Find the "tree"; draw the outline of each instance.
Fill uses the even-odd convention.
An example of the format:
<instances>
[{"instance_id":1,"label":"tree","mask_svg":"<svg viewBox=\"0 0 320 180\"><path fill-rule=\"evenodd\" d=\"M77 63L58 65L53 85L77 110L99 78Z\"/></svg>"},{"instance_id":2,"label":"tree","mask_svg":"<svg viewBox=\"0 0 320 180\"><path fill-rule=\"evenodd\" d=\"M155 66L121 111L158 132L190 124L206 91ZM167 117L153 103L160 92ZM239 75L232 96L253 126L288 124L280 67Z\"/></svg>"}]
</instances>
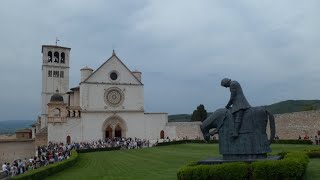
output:
<instances>
[{"instance_id":1,"label":"tree","mask_svg":"<svg viewBox=\"0 0 320 180\"><path fill-rule=\"evenodd\" d=\"M201 122L205 120L207 117L207 110L206 112L205 108L203 104L199 104L201 105L197 106L197 109L193 111L193 113L191 117L191 120L194 121L201 121Z\"/></svg>"}]
</instances>

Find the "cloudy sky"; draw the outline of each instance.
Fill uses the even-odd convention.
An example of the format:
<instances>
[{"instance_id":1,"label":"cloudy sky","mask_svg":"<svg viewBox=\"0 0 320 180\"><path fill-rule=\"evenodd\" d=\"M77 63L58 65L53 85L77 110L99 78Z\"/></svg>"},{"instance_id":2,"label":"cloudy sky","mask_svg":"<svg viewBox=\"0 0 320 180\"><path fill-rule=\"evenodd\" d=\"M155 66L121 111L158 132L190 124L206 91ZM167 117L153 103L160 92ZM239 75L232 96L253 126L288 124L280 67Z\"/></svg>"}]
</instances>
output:
<instances>
[{"instance_id":1,"label":"cloudy sky","mask_svg":"<svg viewBox=\"0 0 320 180\"><path fill-rule=\"evenodd\" d=\"M196 106L203 103L208 111L225 106L230 96L229 90L220 86L221 78L228 77L240 82L248 100L252 106L266 105L289 99L319 99L320 93L320 1L316 0L303 1L299 0L265 1L250 0L232 1L225 0L221 1L205 0L201 1L177 0L146 1L142 0L102 1L59 0L55 1L28 1L4 0L0 3L0 84L0 120L34 119L40 114L41 76L41 45L46 44L54 44L57 36L60 40L59 45L72 48L71 52L70 87L78 86L81 67L88 66L96 70L110 56L114 47L118 56L130 69L142 71L145 95L145 110L151 112L168 112L169 114L192 113Z\"/></svg>"}]
</instances>

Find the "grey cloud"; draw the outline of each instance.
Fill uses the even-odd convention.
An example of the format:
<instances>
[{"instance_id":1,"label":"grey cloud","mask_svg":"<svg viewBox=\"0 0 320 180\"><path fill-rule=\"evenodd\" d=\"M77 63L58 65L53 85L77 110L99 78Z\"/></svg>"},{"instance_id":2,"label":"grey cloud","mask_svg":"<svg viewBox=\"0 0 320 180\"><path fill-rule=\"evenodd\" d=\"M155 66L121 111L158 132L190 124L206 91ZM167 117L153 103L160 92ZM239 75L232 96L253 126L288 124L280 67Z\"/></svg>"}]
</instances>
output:
<instances>
[{"instance_id":1,"label":"grey cloud","mask_svg":"<svg viewBox=\"0 0 320 180\"><path fill-rule=\"evenodd\" d=\"M0 1L0 21L2 25L0 32L0 82L2 86L0 90L0 106L1 120L12 119L35 119L40 110L41 76L41 44L54 44L55 38L59 37L61 45L71 47L70 87L78 85L80 77L79 69L86 66L96 69L110 56L113 48L128 68L142 70L145 87L145 105L147 111L165 111L171 114L180 113L191 113L198 104L203 103L210 111L225 105L230 92L219 84L222 77L229 77L240 81L250 102L254 105L264 105L287 99L318 99L319 79L319 70L320 26L318 22L320 1L312 0L307 2L298 0L274 1L257 1L253 0L233 1L129 1L60 1Z\"/></svg>"}]
</instances>

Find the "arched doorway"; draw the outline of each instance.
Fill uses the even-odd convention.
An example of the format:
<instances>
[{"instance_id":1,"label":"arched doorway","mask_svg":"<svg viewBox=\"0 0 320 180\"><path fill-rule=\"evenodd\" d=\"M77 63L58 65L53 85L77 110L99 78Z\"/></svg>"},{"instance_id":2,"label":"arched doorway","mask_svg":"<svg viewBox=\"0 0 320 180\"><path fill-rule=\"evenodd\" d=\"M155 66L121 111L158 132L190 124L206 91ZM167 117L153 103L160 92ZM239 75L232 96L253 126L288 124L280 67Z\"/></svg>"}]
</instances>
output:
<instances>
[{"instance_id":1,"label":"arched doorway","mask_svg":"<svg viewBox=\"0 0 320 180\"><path fill-rule=\"evenodd\" d=\"M67 144L71 144L71 137L69 136L67 136L67 141L66 139L67 143Z\"/></svg>"},{"instance_id":2,"label":"arched doorway","mask_svg":"<svg viewBox=\"0 0 320 180\"><path fill-rule=\"evenodd\" d=\"M164 139L164 132L165 131L161 130L160 135L160 139Z\"/></svg>"},{"instance_id":3,"label":"arched doorway","mask_svg":"<svg viewBox=\"0 0 320 180\"><path fill-rule=\"evenodd\" d=\"M102 138L107 138L107 137L111 138L116 137L126 137L127 130L127 126L125 121L119 116L118 115L114 115L109 117L103 122L101 130L102 130Z\"/></svg>"},{"instance_id":4,"label":"arched doorway","mask_svg":"<svg viewBox=\"0 0 320 180\"><path fill-rule=\"evenodd\" d=\"M105 138L112 138L112 127L111 129L110 124L106 129L105 134Z\"/></svg>"},{"instance_id":5,"label":"arched doorway","mask_svg":"<svg viewBox=\"0 0 320 180\"><path fill-rule=\"evenodd\" d=\"M115 129L115 137L122 137L121 128L119 125L120 124L118 124Z\"/></svg>"}]
</instances>

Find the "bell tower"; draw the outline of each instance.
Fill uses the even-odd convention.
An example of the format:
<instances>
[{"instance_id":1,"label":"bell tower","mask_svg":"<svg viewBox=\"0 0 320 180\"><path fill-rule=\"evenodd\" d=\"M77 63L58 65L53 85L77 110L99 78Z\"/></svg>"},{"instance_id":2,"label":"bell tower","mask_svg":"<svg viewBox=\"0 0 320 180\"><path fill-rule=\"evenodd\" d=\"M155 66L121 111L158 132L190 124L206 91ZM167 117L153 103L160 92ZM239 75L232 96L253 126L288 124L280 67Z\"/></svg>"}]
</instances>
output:
<instances>
[{"instance_id":1,"label":"bell tower","mask_svg":"<svg viewBox=\"0 0 320 180\"><path fill-rule=\"evenodd\" d=\"M42 48L42 91L41 95L42 97L41 124L41 128L47 127L48 117L48 106L47 106L50 101L51 96L56 94L57 90L63 98L66 104L68 99L67 91L69 90L69 64L70 52L71 48L54 45L43 45Z\"/></svg>"}]
</instances>

